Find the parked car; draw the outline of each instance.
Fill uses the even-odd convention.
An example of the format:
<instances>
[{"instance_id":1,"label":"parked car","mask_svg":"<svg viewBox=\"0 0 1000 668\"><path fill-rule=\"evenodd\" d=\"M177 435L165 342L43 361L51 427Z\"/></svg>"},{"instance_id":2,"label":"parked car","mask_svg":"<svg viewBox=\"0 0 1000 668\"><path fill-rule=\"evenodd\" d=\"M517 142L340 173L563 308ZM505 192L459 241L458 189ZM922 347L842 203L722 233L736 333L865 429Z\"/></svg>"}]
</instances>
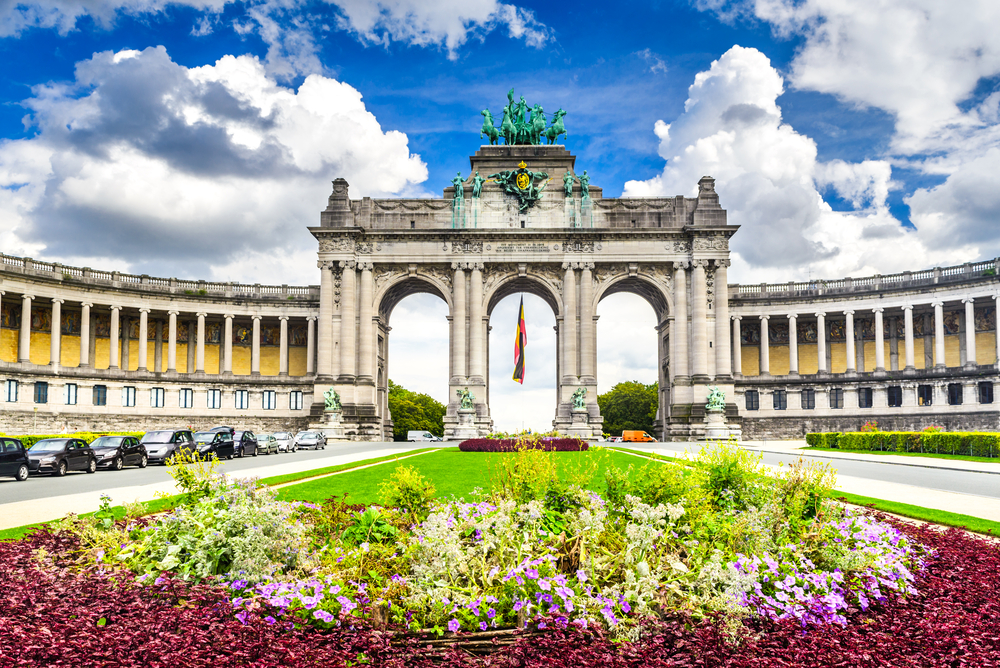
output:
<instances>
[{"instance_id":1,"label":"parked car","mask_svg":"<svg viewBox=\"0 0 1000 668\"><path fill-rule=\"evenodd\" d=\"M293 441L293 437L291 433L287 432L276 432L272 435L277 441L279 452L295 452L297 448Z\"/></svg>"},{"instance_id":2,"label":"parked car","mask_svg":"<svg viewBox=\"0 0 1000 668\"><path fill-rule=\"evenodd\" d=\"M101 436L91 442L90 446L98 460L98 468L106 468L120 471L125 465L135 465L144 469L148 463L148 457L145 446L141 444L138 438L129 436Z\"/></svg>"},{"instance_id":3,"label":"parked car","mask_svg":"<svg viewBox=\"0 0 1000 668\"><path fill-rule=\"evenodd\" d=\"M50 473L57 476L64 476L68 471L79 470L94 473L97 468L97 460L93 451L86 442L81 439L67 438L49 438L37 441L28 451L29 463L29 468L32 473Z\"/></svg>"},{"instance_id":4,"label":"parked car","mask_svg":"<svg viewBox=\"0 0 1000 668\"><path fill-rule=\"evenodd\" d=\"M258 434L256 438L257 440L257 449L263 454L275 454L279 452L277 439L272 434Z\"/></svg>"},{"instance_id":5,"label":"parked car","mask_svg":"<svg viewBox=\"0 0 1000 668\"><path fill-rule=\"evenodd\" d=\"M228 426L217 426L207 430L213 432L227 431L231 435L235 434L235 428Z\"/></svg>"},{"instance_id":6,"label":"parked car","mask_svg":"<svg viewBox=\"0 0 1000 668\"><path fill-rule=\"evenodd\" d=\"M0 477L12 476L19 481L24 481L29 477L30 467L30 460L20 440L13 438L1 438L0 443Z\"/></svg>"},{"instance_id":7,"label":"parked car","mask_svg":"<svg viewBox=\"0 0 1000 668\"><path fill-rule=\"evenodd\" d=\"M241 431L236 431L232 435L232 440L234 441L235 455L242 458L248 455L257 456L258 450L257 439L253 432L246 430ZM216 432L219 433L226 433L224 432Z\"/></svg>"},{"instance_id":8,"label":"parked car","mask_svg":"<svg viewBox=\"0 0 1000 668\"><path fill-rule=\"evenodd\" d=\"M618 443L622 442L622 437L620 436L616 436L614 437L610 437L607 442Z\"/></svg>"},{"instance_id":9,"label":"parked car","mask_svg":"<svg viewBox=\"0 0 1000 668\"><path fill-rule=\"evenodd\" d=\"M235 455L235 444L231 435L227 432L222 431L218 432L207 431L205 432L195 432L194 438L198 455L203 458L207 458L214 454L219 460L226 459L232 459Z\"/></svg>"},{"instance_id":10,"label":"parked car","mask_svg":"<svg viewBox=\"0 0 1000 668\"><path fill-rule=\"evenodd\" d=\"M624 430L620 442L656 442L655 438L644 431L636 430Z\"/></svg>"},{"instance_id":11,"label":"parked car","mask_svg":"<svg viewBox=\"0 0 1000 668\"><path fill-rule=\"evenodd\" d=\"M189 453L195 452L195 444L193 435L190 430L153 430L145 433L140 440L140 444L144 446L150 463L166 464L178 450L183 450Z\"/></svg>"},{"instance_id":12,"label":"parked car","mask_svg":"<svg viewBox=\"0 0 1000 668\"><path fill-rule=\"evenodd\" d=\"M443 440L427 431L411 431L413 430L407 432L407 442L428 441L433 441L438 442Z\"/></svg>"},{"instance_id":13,"label":"parked car","mask_svg":"<svg viewBox=\"0 0 1000 668\"><path fill-rule=\"evenodd\" d=\"M325 439L321 433L317 432L308 431L306 432L301 432L297 435L295 445L299 448L325 449Z\"/></svg>"}]
</instances>

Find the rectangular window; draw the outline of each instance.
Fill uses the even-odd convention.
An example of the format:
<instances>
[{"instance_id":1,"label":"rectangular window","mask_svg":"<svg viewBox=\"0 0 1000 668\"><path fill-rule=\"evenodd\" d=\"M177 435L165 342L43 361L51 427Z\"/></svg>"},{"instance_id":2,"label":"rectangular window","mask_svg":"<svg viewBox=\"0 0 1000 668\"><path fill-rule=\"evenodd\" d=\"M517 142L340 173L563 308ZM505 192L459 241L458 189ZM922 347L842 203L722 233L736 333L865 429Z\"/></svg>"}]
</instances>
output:
<instances>
[{"instance_id":1,"label":"rectangular window","mask_svg":"<svg viewBox=\"0 0 1000 668\"><path fill-rule=\"evenodd\" d=\"M993 404L993 382L980 382L978 385L979 402L982 404Z\"/></svg>"},{"instance_id":2,"label":"rectangular window","mask_svg":"<svg viewBox=\"0 0 1000 668\"><path fill-rule=\"evenodd\" d=\"M289 397L289 408L292 410L301 410L303 403L303 393L300 391L291 391Z\"/></svg>"},{"instance_id":3,"label":"rectangular window","mask_svg":"<svg viewBox=\"0 0 1000 668\"><path fill-rule=\"evenodd\" d=\"M36 381L34 384L34 403L39 404L45 404L48 400L48 382Z\"/></svg>"},{"instance_id":4,"label":"rectangular window","mask_svg":"<svg viewBox=\"0 0 1000 668\"><path fill-rule=\"evenodd\" d=\"M757 390L749 390L745 392L745 398L746 410L759 410L759 394Z\"/></svg>"},{"instance_id":5,"label":"rectangular window","mask_svg":"<svg viewBox=\"0 0 1000 668\"><path fill-rule=\"evenodd\" d=\"M122 407L134 407L136 399L136 388L133 386L126 386L122 388Z\"/></svg>"},{"instance_id":6,"label":"rectangular window","mask_svg":"<svg viewBox=\"0 0 1000 668\"><path fill-rule=\"evenodd\" d=\"M193 390L188 388L179 389L179 408L193 408Z\"/></svg>"},{"instance_id":7,"label":"rectangular window","mask_svg":"<svg viewBox=\"0 0 1000 668\"><path fill-rule=\"evenodd\" d=\"M18 390L19 384L17 380L10 379L5 382L5 394L7 402L18 402Z\"/></svg>"},{"instance_id":8,"label":"rectangular window","mask_svg":"<svg viewBox=\"0 0 1000 668\"><path fill-rule=\"evenodd\" d=\"M65 403L68 405L76 405L77 403L78 386L74 383L67 383L65 386Z\"/></svg>"},{"instance_id":9,"label":"rectangular window","mask_svg":"<svg viewBox=\"0 0 1000 668\"><path fill-rule=\"evenodd\" d=\"M900 407L902 404L902 390L901 386L889 386L887 389L887 403L889 407Z\"/></svg>"},{"instance_id":10,"label":"rectangular window","mask_svg":"<svg viewBox=\"0 0 1000 668\"><path fill-rule=\"evenodd\" d=\"M98 406L103 406L107 405L107 387L104 385L95 385L93 388L93 405Z\"/></svg>"},{"instance_id":11,"label":"rectangular window","mask_svg":"<svg viewBox=\"0 0 1000 668\"><path fill-rule=\"evenodd\" d=\"M276 392L272 390L264 390L262 396L262 408L265 410L272 410L276 409Z\"/></svg>"},{"instance_id":12,"label":"rectangular window","mask_svg":"<svg viewBox=\"0 0 1000 668\"><path fill-rule=\"evenodd\" d=\"M776 410L783 410L787 409L787 390L775 390L772 395L773 407Z\"/></svg>"},{"instance_id":13,"label":"rectangular window","mask_svg":"<svg viewBox=\"0 0 1000 668\"><path fill-rule=\"evenodd\" d=\"M843 393L843 389L837 388L830 390L829 394L830 408L833 409L842 409L844 406Z\"/></svg>"},{"instance_id":14,"label":"rectangular window","mask_svg":"<svg viewBox=\"0 0 1000 668\"><path fill-rule=\"evenodd\" d=\"M221 409L221 390L217 389L209 389L207 392L207 407L211 409Z\"/></svg>"},{"instance_id":15,"label":"rectangular window","mask_svg":"<svg viewBox=\"0 0 1000 668\"><path fill-rule=\"evenodd\" d=\"M801 395L801 407L804 409L815 409L815 390L811 389L803 389Z\"/></svg>"},{"instance_id":16,"label":"rectangular window","mask_svg":"<svg viewBox=\"0 0 1000 668\"><path fill-rule=\"evenodd\" d=\"M963 401L963 386L959 383L948 384L948 405L962 405Z\"/></svg>"},{"instance_id":17,"label":"rectangular window","mask_svg":"<svg viewBox=\"0 0 1000 668\"><path fill-rule=\"evenodd\" d=\"M249 390L236 390L235 395L235 405L236 409L249 409Z\"/></svg>"},{"instance_id":18,"label":"rectangular window","mask_svg":"<svg viewBox=\"0 0 1000 668\"><path fill-rule=\"evenodd\" d=\"M873 405L873 388L858 388L858 402L859 408L871 408Z\"/></svg>"},{"instance_id":19,"label":"rectangular window","mask_svg":"<svg viewBox=\"0 0 1000 668\"><path fill-rule=\"evenodd\" d=\"M154 408L160 408L164 407L165 391L163 388L151 388L150 393L150 406Z\"/></svg>"},{"instance_id":20,"label":"rectangular window","mask_svg":"<svg viewBox=\"0 0 1000 668\"><path fill-rule=\"evenodd\" d=\"M917 390L917 402L919 406L928 406L933 404L933 388L929 385L918 385Z\"/></svg>"}]
</instances>

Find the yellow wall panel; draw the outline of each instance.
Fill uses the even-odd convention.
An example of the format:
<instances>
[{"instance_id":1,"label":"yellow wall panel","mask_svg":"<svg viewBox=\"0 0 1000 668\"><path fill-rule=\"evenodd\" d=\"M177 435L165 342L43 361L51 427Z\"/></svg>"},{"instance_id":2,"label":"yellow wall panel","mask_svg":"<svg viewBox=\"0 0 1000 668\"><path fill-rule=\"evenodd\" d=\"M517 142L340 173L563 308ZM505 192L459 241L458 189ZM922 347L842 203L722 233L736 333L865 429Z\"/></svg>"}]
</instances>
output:
<instances>
[{"instance_id":1,"label":"yellow wall panel","mask_svg":"<svg viewBox=\"0 0 1000 668\"><path fill-rule=\"evenodd\" d=\"M233 373L237 375L249 375L251 371L251 346L239 346L233 345Z\"/></svg>"},{"instance_id":2,"label":"yellow wall panel","mask_svg":"<svg viewBox=\"0 0 1000 668\"><path fill-rule=\"evenodd\" d=\"M957 367L961 366L960 357L960 347L959 336L955 335L945 335L945 363L947 367Z\"/></svg>"},{"instance_id":3,"label":"yellow wall panel","mask_svg":"<svg viewBox=\"0 0 1000 668\"><path fill-rule=\"evenodd\" d=\"M294 376L305 376L307 367L307 347L289 347L289 375Z\"/></svg>"},{"instance_id":4,"label":"yellow wall panel","mask_svg":"<svg viewBox=\"0 0 1000 668\"><path fill-rule=\"evenodd\" d=\"M4 329L0 331L0 360L8 362L16 362L19 339L19 331Z\"/></svg>"},{"instance_id":5,"label":"yellow wall panel","mask_svg":"<svg viewBox=\"0 0 1000 668\"><path fill-rule=\"evenodd\" d=\"M978 364L995 364L997 361L996 349L995 345L996 339L994 332L982 332L976 334L976 360Z\"/></svg>"},{"instance_id":6,"label":"yellow wall panel","mask_svg":"<svg viewBox=\"0 0 1000 668\"><path fill-rule=\"evenodd\" d=\"M818 373L818 348L817 344L801 344L798 346L799 368L799 374L813 374Z\"/></svg>"},{"instance_id":7,"label":"yellow wall panel","mask_svg":"<svg viewBox=\"0 0 1000 668\"><path fill-rule=\"evenodd\" d=\"M260 350L261 352L260 371L261 375L279 375L280 352L280 348L271 346L267 347L262 346Z\"/></svg>"},{"instance_id":8,"label":"yellow wall panel","mask_svg":"<svg viewBox=\"0 0 1000 668\"><path fill-rule=\"evenodd\" d=\"M846 371L846 342L837 342L828 344L831 354L830 372L834 373L842 373Z\"/></svg>"},{"instance_id":9,"label":"yellow wall panel","mask_svg":"<svg viewBox=\"0 0 1000 668\"><path fill-rule=\"evenodd\" d=\"M63 335L60 342L61 346L60 365L67 367L75 367L79 366L80 354L80 336L71 336Z\"/></svg>"},{"instance_id":10,"label":"yellow wall panel","mask_svg":"<svg viewBox=\"0 0 1000 668\"><path fill-rule=\"evenodd\" d=\"M32 332L30 338L30 361L35 364L45 365L49 363L51 350L51 337L49 333L41 332Z\"/></svg>"},{"instance_id":11,"label":"yellow wall panel","mask_svg":"<svg viewBox=\"0 0 1000 668\"><path fill-rule=\"evenodd\" d=\"M864 371L871 372L875 370L876 366L876 343L873 341L864 341ZM890 356L890 348L888 340L883 341L884 360L885 368L889 369L891 365ZM904 367L905 365L905 356L904 359Z\"/></svg>"},{"instance_id":12,"label":"yellow wall panel","mask_svg":"<svg viewBox=\"0 0 1000 668\"><path fill-rule=\"evenodd\" d=\"M138 360L139 340L129 340L127 343L129 352L128 357L128 370L138 370ZM125 344L123 341L123 347Z\"/></svg>"},{"instance_id":13,"label":"yellow wall panel","mask_svg":"<svg viewBox=\"0 0 1000 668\"><path fill-rule=\"evenodd\" d=\"M176 346L176 371L179 373L188 373L187 356L187 343L178 343ZM166 358L166 349L164 355Z\"/></svg>"},{"instance_id":14,"label":"yellow wall panel","mask_svg":"<svg viewBox=\"0 0 1000 668\"><path fill-rule=\"evenodd\" d=\"M916 369L925 369L925 363L924 338L916 338L914 341L914 365ZM901 366L905 367L905 341L901 341L901 357L902 361Z\"/></svg>"},{"instance_id":15,"label":"yellow wall panel","mask_svg":"<svg viewBox=\"0 0 1000 668\"><path fill-rule=\"evenodd\" d=\"M221 366L220 344L205 344L205 372L211 374L217 374L221 372Z\"/></svg>"},{"instance_id":16,"label":"yellow wall panel","mask_svg":"<svg viewBox=\"0 0 1000 668\"><path fill-rule=\"evenodd\" d=\"M109 368L109 356L110 340L98 338L95 342L95 351L93 363L93 367L97 369L105 369Z\"/></svg>"},{"instance_id":17,"label":"yellow wall panel","mask_svg":"<svg viewBox=\"0 0 1000 668\"><path fill-rule=\"evenodd\" d=\"M789 362L789 352L790 348L787 346L769 346L769 361L770 373L773 375L787 375L790 367Z\"/></svg>"},{"instance_id":18,"label":"yellow wall panel","mask_svg":"<svg viewBox=\"0 0 1000 668\"><path fill-rule=\"evenodd\" d=\"M747 376L754 376L759 375L759 349L755 346L743 346L741 350L742 375Z\"/></svg>"}]
</instances>

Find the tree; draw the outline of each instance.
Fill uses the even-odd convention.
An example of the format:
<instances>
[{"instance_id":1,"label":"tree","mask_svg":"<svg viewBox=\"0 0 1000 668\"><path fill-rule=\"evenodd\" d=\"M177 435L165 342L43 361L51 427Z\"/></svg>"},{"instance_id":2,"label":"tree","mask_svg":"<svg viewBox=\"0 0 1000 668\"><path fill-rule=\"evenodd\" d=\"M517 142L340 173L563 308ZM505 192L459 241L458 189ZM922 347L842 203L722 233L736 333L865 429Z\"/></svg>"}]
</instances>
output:
<instances>
[{"instance_id":1,"label":"tree","mask_svg":"<svg viewBox=\"0 0 1000 668\"><path fill-rule=\"evenodd\" d=\"M389 379L388 404L393 423L394 441L406 441L407 431L428 431L437 436L442 437L444 432L443 419L446 410L445 406L428 395L410 391L395 383Z\"/></svg>"},{"instance_id":2,"label":"tree","mask_svg":"<svg viewBox=\"0 0 1000 668\"><path fill-rule=\"evenodd\" d=\"M597 399L603 419L603 430L613 435L619 435L625 430L639 430L653 433L658 404L658 387L656 383L645 385L637 381L626 381L618 384L605 394L599 395Z\"/></svg>"}]
</instances>

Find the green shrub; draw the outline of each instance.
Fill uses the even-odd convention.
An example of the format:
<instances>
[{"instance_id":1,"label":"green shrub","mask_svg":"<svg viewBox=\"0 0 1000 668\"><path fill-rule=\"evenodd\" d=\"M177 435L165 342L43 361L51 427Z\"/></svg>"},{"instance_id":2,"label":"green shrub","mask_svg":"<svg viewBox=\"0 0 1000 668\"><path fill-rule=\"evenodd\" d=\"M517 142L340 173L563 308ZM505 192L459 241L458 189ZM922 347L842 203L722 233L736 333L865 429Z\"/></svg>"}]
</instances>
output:
<instances>
[{"instance_id":1,"label":"green shrub","mask_svg":"<svg viewBox=\"0 0 1000 668\"><path fill-rule=\"evenodd\" d=\"M825 447L836 447L842 450L910 453L921 452L940 454L985 457L1000 457L1000 433L970 432L944 432L923 430L919 432L869 432L817 433L807 435L807 443L817 445L826 443ZM831 437L835 437L837 445L830 446Z\"/></svg>"},{"instance_id":2,"label":"green shrub","mask_svg":"<svg viewBox=\"0 0 1000 668\"><path fill-rule=\"evenodd\" d=\"M754 505L756 488L755 479L765 473L761 460L763 454L751 452L742 448L734 442L715 442L704 446L695 460L705 475L703 486L713 498L718 507L733 507L742 509Z\"/></svg>"},{"instance_id":3,"label":"green shrub","mask_svg":"<svg viewBox=\"0 0 1000 668\"><path fill-rule=\"evenodd\" d=\"M973 456L986 457L1000 457L1000 434L990 433L970 433L970 451Z\"/></svg>"},{"instance_id":4,"label":"green shrub","mask_svg":"<svg viewBox=\"0 0 1000 668\"><path fill-rule=\"evenodd\" d=\"M386 505L393 508L405 509L413 519L422 521L429 511L435 490L434 486L415 468L410 466L400 465L394 471L389 478L381 483L379 487L379 494Z\"/></svg>"},{"instance_id":5,"label":"green shrub","mask_svg":"<svg viewBox=\"0 0 1000 668\"><path fill-rule=\"evenodd\" d=\"M805 439L808 447L825 447L826 437L826 433L807 433Z\"/></svg>"},{"instance_id":6,"label":"green shrub","mask_svg":"<svg viewBox=\"0 0 1000 668\"><path fill-rule=\"evenodd\" d=\"M870 434L858 432L846 432L839 434L838 442L837 448L844 450L864 450L869 449L868 437Z\"/></svg>"},{"instance_id":7,"label":"green shrub","mask_svg":"<svg viewBox=\"0 0 1000 668\"><path fill-rule=\"evenodd\" d=\"M634 470L631 464L624 470L614 466L610 466L605 469L605 497L610 505L615 508L622 506L625 501L625 497L630 491L630 476Z\"/></svg>"},{"instance_id":8,"label":"green shrub","mask_svg":"<svg viewBox=\"0 0 1000 668\"><path fill-rule=\"evenodd\" d=\"M499 499L512 499L521 503L544 498L549 491L561 489L562 485L558 476L554 453L541 450L522 447L515 453L494 453L489 461L491 482L494 490L493 494Z\"/></svg>"},{"instance_id":9,"label":"green shrub","mask_svg":"<svg viewBox=\"0 0 1000 668\"><path fill-rule=\"evenodd\" d=\"M841 433L837 432L830 432L825 434L825 447L830 448L836 448L840 447L839 440Z\"/></svg>"}]
</instances>

